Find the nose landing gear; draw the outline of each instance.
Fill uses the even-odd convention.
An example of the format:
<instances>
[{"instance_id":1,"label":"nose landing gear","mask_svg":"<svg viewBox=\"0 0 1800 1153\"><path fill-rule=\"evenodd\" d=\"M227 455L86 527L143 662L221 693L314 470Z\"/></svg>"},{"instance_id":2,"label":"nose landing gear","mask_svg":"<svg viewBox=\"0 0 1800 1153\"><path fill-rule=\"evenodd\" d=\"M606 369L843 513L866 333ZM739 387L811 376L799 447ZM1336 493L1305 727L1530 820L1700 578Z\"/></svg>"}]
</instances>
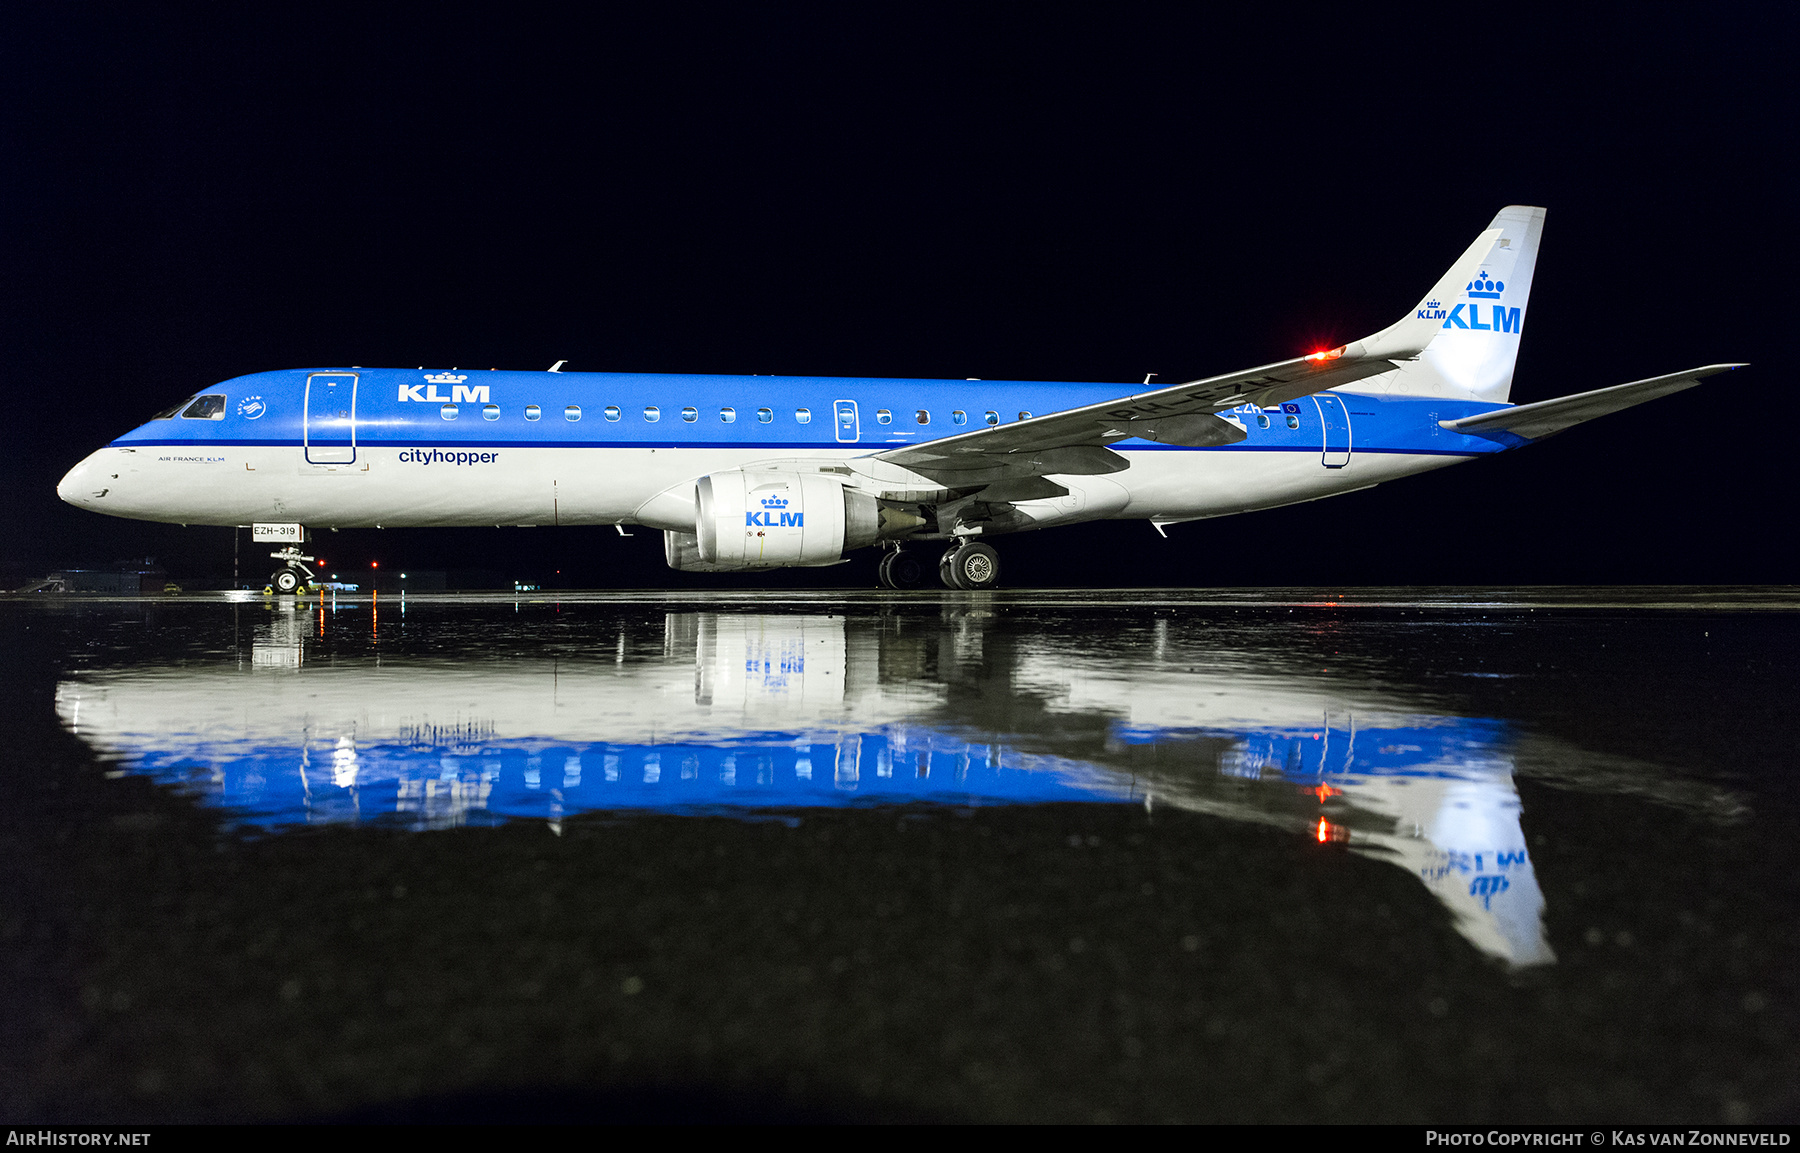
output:
<instances>
[{"instance_id":1,"label":"nose landing gear","mask_svg":"<svg viewBox=\"0 0 1800 1153\"><path fill-rule=\"evenodd\" d=\"M270 554L271 558L283 562L283 566L275 570L269 578L269 586L278 593L288 595L295 593L303 586L315 582L315 575L305 562L314 561L315 557L302 555L298 548L290 546Z\"/></svg>"}]
</instances>

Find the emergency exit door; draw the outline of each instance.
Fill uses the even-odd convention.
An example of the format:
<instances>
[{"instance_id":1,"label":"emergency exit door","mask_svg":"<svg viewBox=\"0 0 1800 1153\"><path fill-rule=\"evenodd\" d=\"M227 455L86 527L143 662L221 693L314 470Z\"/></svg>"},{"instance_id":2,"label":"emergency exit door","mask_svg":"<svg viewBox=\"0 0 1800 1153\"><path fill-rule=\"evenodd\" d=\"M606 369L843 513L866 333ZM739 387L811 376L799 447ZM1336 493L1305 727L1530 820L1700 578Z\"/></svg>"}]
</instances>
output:
<instances>
[{"instance_id":1,"label":"emergency exit door","mask_svg":"<svg viewBox=\"0 0 1800 1153\"><path fill-rule=\"evenodd\" d=\"M309 376L307 383L304 416L305 461L314 464L354 464L356 453L355 413L357 373L317 373Z\"/></svg>"},{"instance_id":2,"label":"emergency exit door","mask_svg":"<svg viewBox=\"0 0 1800 1153\"><path fill-rule=\"evenodd\" d=\"M834 406L836 440L840 442L856 442L859 438L859 415L856 402L852 400L837 400Z\"/></svg>"},{"instance_id":3,"label":"emergency exit door","mask_svg":"<svg viewBox=\"0 0 1800 1153\"><path fill-rule=\"evenodd\" d=\"M1312 396L1321 418L1323 442L1321 463L1326 468L1343 468L1349 463L1352 446L1350 416L1342 400L1329 392Z\"/></svg>"}]
</instances>

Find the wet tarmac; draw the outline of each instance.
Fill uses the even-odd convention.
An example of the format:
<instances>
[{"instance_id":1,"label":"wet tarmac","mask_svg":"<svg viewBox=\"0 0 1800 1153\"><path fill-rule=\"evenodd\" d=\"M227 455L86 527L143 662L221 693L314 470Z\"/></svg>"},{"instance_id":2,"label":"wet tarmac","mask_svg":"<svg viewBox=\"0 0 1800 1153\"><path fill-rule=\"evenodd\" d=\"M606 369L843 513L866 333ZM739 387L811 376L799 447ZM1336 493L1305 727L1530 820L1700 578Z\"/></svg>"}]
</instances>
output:
<instances>
[{"instance_id":1,"label":"wet tarmac","mask_svg":"<svg viewBox=\"0 0 1800 1153\"><path fill-rule=\"evenodd\" d=\"M1800 590L1781 588L1538 588L850 594L559 594L311 599L217 596L0 600L7 699L0 792L3 881L0 1104L8 1120L750 1120L1743 1122L1800 1120L1800 807L1796 807Z\"/></svg>"}]
</instances>

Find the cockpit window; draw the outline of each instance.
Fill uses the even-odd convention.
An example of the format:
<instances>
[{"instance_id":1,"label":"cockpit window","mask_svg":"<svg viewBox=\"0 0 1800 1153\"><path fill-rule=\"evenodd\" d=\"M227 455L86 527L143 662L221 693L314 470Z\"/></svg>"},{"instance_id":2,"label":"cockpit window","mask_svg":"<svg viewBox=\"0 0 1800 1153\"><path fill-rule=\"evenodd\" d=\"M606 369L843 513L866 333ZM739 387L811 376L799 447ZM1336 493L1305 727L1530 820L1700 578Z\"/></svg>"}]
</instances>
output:
<instances>
[{"instance_id":1,"label":"cockpit window","mask_svg":"<svg viewBox=\"0 0 1800 1153\"><path fill-rule=\"evenodd\" d=\"M173 419L188 402L184 400L176 403L155 413L149 419L154 420Z\"/></svg>"},{"instance_id":2,"label":"cockpit window","mask_svg":"<svg viewBox=\"0 0 1800 1153\"><path fill-rule=\"evenodd\" d=\"M183 419L199 419L222 420L224 415L226 406L226 396L222 394L208 394L196 398L181 414Z\"/></svg>"}]
</instances>

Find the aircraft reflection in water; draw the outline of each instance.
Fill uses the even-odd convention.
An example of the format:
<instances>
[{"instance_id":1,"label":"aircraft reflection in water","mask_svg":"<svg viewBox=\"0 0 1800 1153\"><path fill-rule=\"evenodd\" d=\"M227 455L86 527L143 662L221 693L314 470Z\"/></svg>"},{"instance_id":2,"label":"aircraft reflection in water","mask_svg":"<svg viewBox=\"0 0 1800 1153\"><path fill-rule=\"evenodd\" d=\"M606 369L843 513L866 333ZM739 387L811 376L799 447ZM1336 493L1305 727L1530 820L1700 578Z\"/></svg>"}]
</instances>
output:
<instances>
[{"instance_id":1,"label":"aircraft reflection in water","mask_svg":"<svg viewBox=\"0 0 1800 1153\"><path fill-rule=\"evenodd\" d=\"M137 771L187 788L261 826L384 818L427 828L538 816L558 830L565 814L598 809L725 810L922 801L977 804L1077 801L1169 805L1273 825L1397 864L1420 878L1475 947L1516 965L1553 962L1542 928L1543 900L1525 844L1505 724L1426 712L1395 696L1256 669L1239 654L1208 652L1208 669L1097 652L1078 638L999 630L985 613L952 618L668 613L661 660L618 651L571 658L306 662L309 613L285 611L259 625L249 661L83 674L58 685L58 713L73 733Z\"/></svg>"}]
</instances>

